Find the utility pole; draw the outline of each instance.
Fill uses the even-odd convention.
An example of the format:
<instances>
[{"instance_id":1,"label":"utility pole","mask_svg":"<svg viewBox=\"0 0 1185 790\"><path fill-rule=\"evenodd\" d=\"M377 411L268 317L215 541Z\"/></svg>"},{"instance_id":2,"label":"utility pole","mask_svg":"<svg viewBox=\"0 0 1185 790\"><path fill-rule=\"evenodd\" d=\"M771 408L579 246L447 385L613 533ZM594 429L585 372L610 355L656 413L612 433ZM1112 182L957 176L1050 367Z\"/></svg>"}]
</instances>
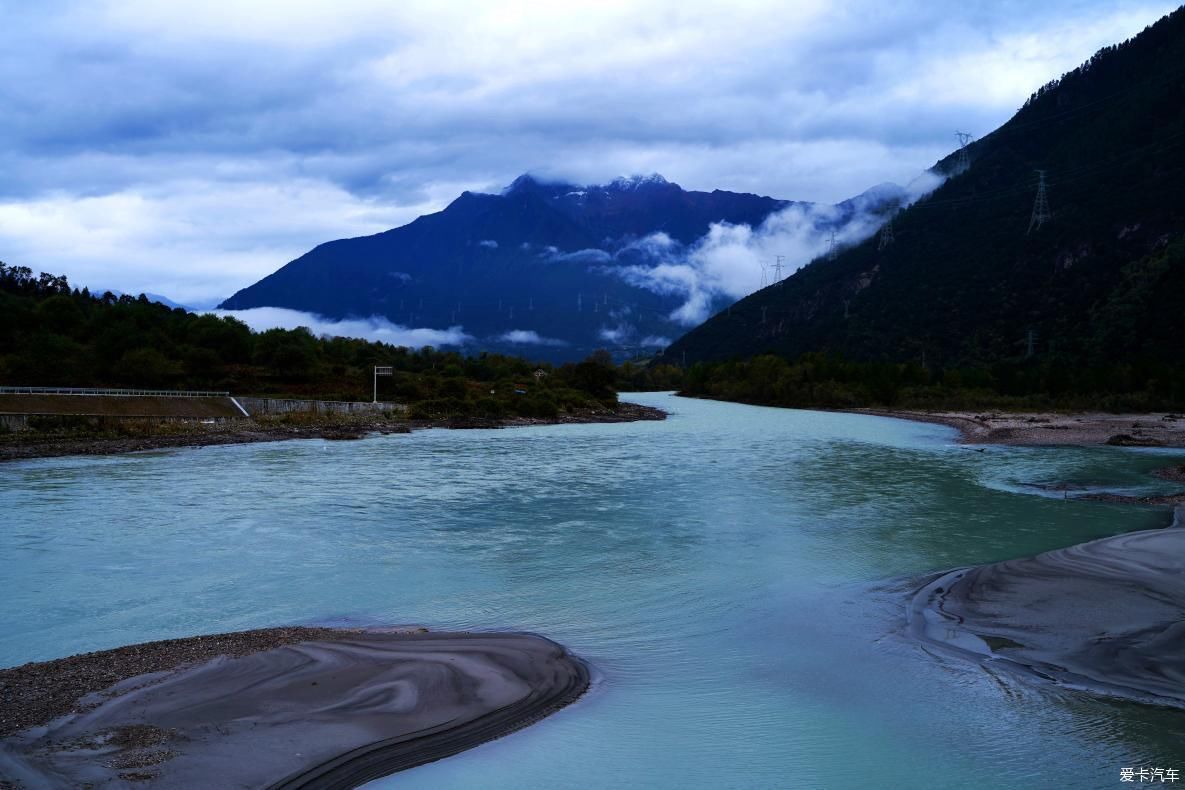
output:
<instances>
[{"instance_id":1,"label":"utility pole","mask_svg":"<svg viewBox=\"0 0 1185 790\"><path fill-rule=\"evenodd\" d=\"M837 231L833 228L830 233L828 244L828 260L835 260L838 255Z\"/></svg>"},{"instance_id":2,"label":"utility pole","mask_svg":"<svg viewBox=\"0 0 1185 790\"><path fill-rule=\"evenodd\" d=\"M878 251L882 251L895 241L894 231L892 217L890 216L880 230L878 241Z\"/></svg>"},{"instance_id":3,"label":"utility pole","mask_svg":"<svg viewBox=\"0 0 1185 790\"><path fill-rule=\"evenodd\" d=\"M1032 233L1035 229L1039 230L1045 222L1049 221L1052 217L1047 198L1046 170L1034 170L1038 175L1038 190L1029 227L1027 233Z\"/></svg>"},{"instance_id":4,"label":"utility pole","mask_svg":"<svg viewBox=\"0 0 1185 790\"><path fill-rule=\"evenodd\" d=\"M968 144L975 139L972 134L959 131L954 132L958 138L960 143L960 147L956 161L955 173L960 174L968 170L970 166L969 154L967 148Z\"/></svg>"}]
</instances>

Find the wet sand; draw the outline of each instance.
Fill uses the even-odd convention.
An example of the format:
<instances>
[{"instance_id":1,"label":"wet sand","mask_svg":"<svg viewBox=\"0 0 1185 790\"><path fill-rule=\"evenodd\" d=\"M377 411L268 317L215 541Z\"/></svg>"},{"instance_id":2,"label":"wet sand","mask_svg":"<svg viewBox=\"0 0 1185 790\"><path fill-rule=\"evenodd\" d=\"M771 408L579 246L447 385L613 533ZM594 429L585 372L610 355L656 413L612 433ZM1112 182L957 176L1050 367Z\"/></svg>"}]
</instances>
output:
<instances>
[{"instance_id":1,"label":"wet sand","mask_svg":"<svg viewBox=\"0 0 1185 790\"><path fill-rule=\"evenodd\" d=\"M409 633L290 628L158 642L0 670L0 776L16 787L122 786L220 788L229 787L350 788L385 775L446 757L527 726L577 699L588 688L589 674L585 664L546 638L527 634Z\"/></svg>"},{"instance_id":2,"label":"wet sand","mask_svg":"<svg viewBox=\"0 0 1185 790\"><path fill-rule=\"evenodd\" d=\"M1185 577L1185 507L1178 507L1173 528L1128 533L1022 559L951 571L931 580L917 592L909 608L910 632L932 647L1067 687L1135 701L1185 708Z\"/></svg>"},{"instance_id":3,"label":"wet sand","mask_svg":"<svg viewBox=\"0 0 1185 790\"><path fill-rule=\"evenodd\" d=\"M1185 447L1185 415L1170 413L1131 414L1083 413L1064 414L1051 412L1025 413L934 411L853 409L852 413L871 414L947 425L960 430L964 443L1042 446L1086 446L1099 445L1149 447Z\"/></svg>"}]
</instances>

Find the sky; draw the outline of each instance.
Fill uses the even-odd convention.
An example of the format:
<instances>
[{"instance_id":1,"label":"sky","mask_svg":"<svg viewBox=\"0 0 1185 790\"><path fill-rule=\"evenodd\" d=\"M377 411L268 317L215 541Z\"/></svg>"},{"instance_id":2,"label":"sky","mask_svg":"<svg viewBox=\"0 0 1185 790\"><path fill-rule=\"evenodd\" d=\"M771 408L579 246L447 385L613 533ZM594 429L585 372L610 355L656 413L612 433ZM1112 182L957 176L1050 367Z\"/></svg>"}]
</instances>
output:
<instances>
[{"instance_id":1,"label":"sky","mask_svg":"<svg viewBox=\"0 0 1185 790\"><path fill-rule=\"evenodd\" d=\"M695 0L450 2L446 0L204 1L198 5L139 0L73 2L0 0L0 233L0 261L67 275L76 285L160 294L188 305L209 306L326 240L378 232L442 208L463 190L497 191L524 171L584 183L604 183L619 175L657 172L689 189L748 191L793 200L835 202L886 180L905 184L955 147L955 130L983 135L1007 119L1037 87L1082 62L1100 47L1126 39L1174 8L1174 3L1119 0L1021 2L833 0L699 2Z\"/></svg>"}]
</instances>

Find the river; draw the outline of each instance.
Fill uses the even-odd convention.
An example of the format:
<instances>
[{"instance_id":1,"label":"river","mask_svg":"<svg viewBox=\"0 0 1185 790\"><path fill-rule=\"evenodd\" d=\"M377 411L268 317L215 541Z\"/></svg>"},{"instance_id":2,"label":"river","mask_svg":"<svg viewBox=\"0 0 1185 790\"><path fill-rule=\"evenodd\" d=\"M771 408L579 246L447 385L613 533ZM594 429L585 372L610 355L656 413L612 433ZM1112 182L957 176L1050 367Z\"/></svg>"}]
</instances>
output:
<instances>
[{"instance_id":1,"label":"river","mask_svg":"<svg viewBox=\"0 0 1185 790\"><path fill-rule=\"evenodd\" d=\"M647 393L627 398L671 411L668 421L464 431L434 430L349 441L307 440L0 464L0 667L148 640L291 623L422 624L437 630L532 630L562 642L593 665L598 679L587 697L532 727L460 755L373 783L382 788L827 787L1118 787L1122 767L1185 767L1185 719L1180 713L1062 691L925 651L904 632L904 606L921 576L939 570L1026 555L1111 534L1166 525L1169 516L1159 509L1067 500L1040 487L1066 483L1139 492L1164 488L1146 473L1183 454L1113 448L968 448L946 427L869 416L762 408Z\"/></svg>"}]
</instances>

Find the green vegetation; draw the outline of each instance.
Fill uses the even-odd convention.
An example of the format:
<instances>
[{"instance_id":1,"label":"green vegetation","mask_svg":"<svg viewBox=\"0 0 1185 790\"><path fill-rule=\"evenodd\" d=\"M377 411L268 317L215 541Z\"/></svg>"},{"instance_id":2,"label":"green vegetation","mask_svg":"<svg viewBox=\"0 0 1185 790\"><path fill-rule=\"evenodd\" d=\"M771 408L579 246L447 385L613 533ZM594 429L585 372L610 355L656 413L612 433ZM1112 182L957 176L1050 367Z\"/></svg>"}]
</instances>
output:
<instances>
[{"instance_id":1,"label":"green vegetation","mask_svg":"<svg viewBox=\"0 0 1185 790\"><path fill-rule=\"evenodd\" d=\"M378 379L380 399L410 404L410 417L425 419L460 417L498 418L516 416L548 418L574 410L615 405L615 374L609 354L600 351L583 362L556 367L507 356L483 354L474 358L430 348L416 350L350 338L316 338L308 329L253 331L236 319L194 314L130 296L95 295L71 288L66 278L43 274L35 278L29 268L0 265L0 384L44 386L162 388L228 390L235 394L337 400L371 400L372 365L392 366L395 375Z\"/></svg>"},{"instance_id":2,"label":"green vegetation","mask_svg":"<svg viewBox=\"0 0 1185 790\"><path fill-rule=\"evenodd\" d=\"M1181 410L1185 404L1185 370L1145 369L1138 364L1126 363L1101 368L1073 367L1035 359L1001 362L989 368L926 369L917 363L865 363L846 361L835 355L807 354L792 362L775 355L760 355L750 359L713 363L696 363L685 373L682 390L684 394L743 402L803 408L841 408L874 407L947 410L993 409L1018 411L1035 410L1099 410L1115 412L1169 410Z\"/></svg>"},{"instance_id":3,"label":"green vegetation","mask_svg":"<svg viewBox=\"0 0 1185 790\"><path fill-rule=\"evenodd\" d=\"M1180 196L1185 170L1185 10L1180 8L1129 42L1104 49L1079 68L1041 89L1008 123L969 146L970 168L960 173L954 155L934 168L949 177L936 192L893 217L895 241L882 248L875 237L808 265L786 280L745 298L672 344L667 357L711 364L688 376L689 392L797 405L1010 403L1114 408L1181 407L1185 398L1185 204ZM1046 171L1052 220L1029 231L1039 169ZM783 362L756 359L769 353Z\"/></svg>"}]
</instances>

